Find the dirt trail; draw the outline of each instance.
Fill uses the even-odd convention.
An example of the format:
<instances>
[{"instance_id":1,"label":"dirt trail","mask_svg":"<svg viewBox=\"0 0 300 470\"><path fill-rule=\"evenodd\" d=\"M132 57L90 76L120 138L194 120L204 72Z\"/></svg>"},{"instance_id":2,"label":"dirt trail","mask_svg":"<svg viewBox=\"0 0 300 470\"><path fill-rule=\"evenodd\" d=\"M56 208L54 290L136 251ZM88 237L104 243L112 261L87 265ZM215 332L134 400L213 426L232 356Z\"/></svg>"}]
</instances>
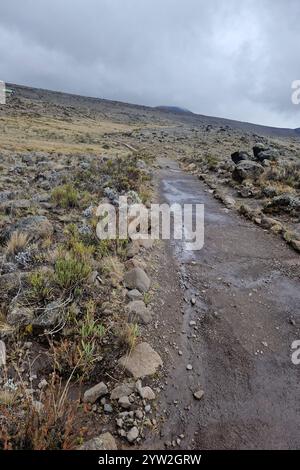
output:
<instances>
[{"instance_id":1,"label":"dirt trail","mask_svg":"<svg viewBox=\"0 0 300 470\"><path fill-rule=\"evenodd\" d=\"M205 246L200 252L186 252L181 242L166 243L164 259L160 268L161 292L163 296L164 323L169 326L170 364L166 383L159 406L159 413L165 421L159 439L151 444L151 448L162 448L165 442L175 440L181 433L185 436L179 445L183 448L210 449L287 449L300 447L300 367L291 363L291 343L300 337L300 284L299 280L300 264L299 256L278 238L266 232L227 209L210 194L206 186L194 176L181 172L175 163L162 160L160 174L160 202L205 203ZM201 402L193 399L193 390L204 389L205 395ZM194 366L192 372L186 369L187 364ZM192 319L196 322L196 327L188 325ZM194 306L190 302L193 297L197 300Z\"/></svg>"}]
</instances>

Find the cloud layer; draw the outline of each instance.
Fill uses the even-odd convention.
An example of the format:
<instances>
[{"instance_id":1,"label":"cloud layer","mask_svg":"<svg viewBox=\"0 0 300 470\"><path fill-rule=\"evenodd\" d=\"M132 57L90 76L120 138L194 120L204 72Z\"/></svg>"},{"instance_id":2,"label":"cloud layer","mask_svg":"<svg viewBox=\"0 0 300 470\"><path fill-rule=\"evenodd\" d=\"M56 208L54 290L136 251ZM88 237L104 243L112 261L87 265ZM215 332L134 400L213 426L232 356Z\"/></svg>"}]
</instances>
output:
<instances>
[{"instance_id":1,"label":"cloud layer","mask_svg":"<svg viewBox=\"0 0 300 470\"><path fill-rule=\"evenodd\" d=\"M0 7L0 79L22 84L149 105L175 105L185 107L199 113L283 127L300 127L300 107L291 103L291 82L300 78L300 30L299 26L300 4L299 0L245 0L241 2L234 0L210 0L70 0L21 0L11 0Z\"/></svg>"}]
</instances>

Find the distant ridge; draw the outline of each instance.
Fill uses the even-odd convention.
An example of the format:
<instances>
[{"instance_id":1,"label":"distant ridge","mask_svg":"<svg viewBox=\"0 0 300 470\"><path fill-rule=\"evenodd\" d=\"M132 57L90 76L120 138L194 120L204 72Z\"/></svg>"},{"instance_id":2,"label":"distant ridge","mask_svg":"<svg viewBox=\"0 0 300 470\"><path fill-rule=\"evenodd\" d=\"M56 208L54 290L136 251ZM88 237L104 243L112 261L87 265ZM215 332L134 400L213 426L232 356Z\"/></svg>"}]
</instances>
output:
<instances>
[{"instance_id":1,"label":"distant ridge","mask_svg":"<svg viewBox=\"0 0 300 470\"><path fill-rule=\"evenodd\" d=\"M184 113L195 114L188 110L188 109L176 106L166 106L162 105L164 106L156 106L155 109L156 109L169 112Z\"/></svg>"},{"instance_id":2,"label":"distant ridge","mask_svg":"<svg viewBox=\"0 0 300 470\"><path fill-rule=\"evenodd\" d=\"M14 96L28 98L34 100L44 101L58 105L77 106L88 109L104 111L108 108L110 112L115 113L115 118L122 119L124 109L120 115L120 106L128 110L128 119L134 122L145 118L146 113L152 113L152 118L156 113L162 117L170 117L175 121L196 127L200 125L219 127L227 126L233 129L238 129L244 132L252 133L261 136L274 136L300 139L300 128L295 129L287 128L281 128L263 125L223 118L203 115L194 113L184 108L173 106L164 106L152 107L99 98L85 96L58 91L48 90L9 83L6 84L15 91Z\"/></svg>"}]
</instances>

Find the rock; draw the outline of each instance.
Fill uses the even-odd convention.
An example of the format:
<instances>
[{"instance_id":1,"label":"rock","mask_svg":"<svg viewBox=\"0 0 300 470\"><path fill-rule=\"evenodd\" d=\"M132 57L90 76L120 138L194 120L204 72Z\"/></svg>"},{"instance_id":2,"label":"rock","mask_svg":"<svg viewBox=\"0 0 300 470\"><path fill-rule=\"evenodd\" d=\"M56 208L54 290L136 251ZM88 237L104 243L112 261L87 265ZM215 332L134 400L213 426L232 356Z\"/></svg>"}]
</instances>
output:
<instances>
[{"instance_id":1,"label":"rock","mask_svg":"<svg viewBox=\"0 0 300 470\"><path fill-rule=\"evenodd\" d=\"M140 250L140 246L138 241L137 240L133 240L128 246L127 251L127 258L132 258L138 254Z\"/></svg>"},{"instance_id":2,"label":"rock","mask_svg":"<svg viewBox=\"0 0 300 470\"><path fill-rule=\"evenodd\" d=\"M279 221L270 217L262 216L261 221L261 226L262 228L269 229L273 226L281 225L279 226L283 227L282 226Z\"/></svg>"},{"instance_id":3,"label":"rock","mask_svg":"<svg viewBox=\"0 0 300 470\"><path fill-rule=\"evenodd\" d=\"M80 450L96 450L98 451L117 450L117 445L115 440L113 436L108 432L102 434L98 437L96 437L88 441L82 445L79 449Z\"/></svg>"},{"instance_id":4,"label":"rock","mask_svg":"<svg viewBox=\"0 0 300 470\"><path fill-rule=\"evenodd\" d=\"M20 287L21 287L24 276L23 274L14 272L15 273L8 273L1 276L0 277L0 288L1 296L2 298L2 292L4 296L11 294L16 291L17 292Z\"/></svg>"},{"instance_id":5,"label":"rock","mask_svg":"<svg viewBox=\"0 0 300 470\"><path fill-rule=\"evenodd\" d=\"M230 208L234 207L236 202L234 198L228 195L225 195L223 199L223 201L224 205L228 208Z\"/></svg>"},{"instance_id":6,"label":"rock","mask_svg":"<svg viewBox=\"0 0 300 470\"><path fill-rule=\"evenodd\" d=\"M124 397L120 397L120 400L119 398L118 403L121 407L121 408L125 409L129 409L131 406L131 402L129 400L128 396L122 396Z\"/></svg>"},{"instance_id":7,"label":"rock","mask_svg":"<svg viewBox=\"0 0 300 470\"><path fill-rule=\"evenodd\" d=\"M142 293L137 290L138 289L134 289L127 292L127 296L130 300L135 301L135 300L139 300L143 299L143 297Z\"/></svg>"},{"instance_id":8,"label":"rock","mask_svg":"<svg viewBox=\"0 0 300 470\"><path fill-rule=\"evenodd\" d=\"M105 403L103 408L105 413L112 413L113 411L113 409L111 405L106 403Z\"/></svg>"},{"instance_id":9,"label":"rock","mask_svg":"<svg viewBox=\"0 0 300 470\"><path fill-rule=\"evenodd\" d=\"M299 214L300 210L300 198L299 198L288 193L283 193L283 194L273 197L272 200L265 205L264 210L266 212L279 212L283 211L283 212Z\"/></svg>"},{"instance_id":10,"label":"rock","mask_svg":"<svg viewBox=\"0 0 300 470\"><path fill-rule=\"evenodd\" d=\"M247 152L241 151L237 151L233 153L232 152L231 158L234 163L237 164L244 160L252 160L252 158Z\"/></svg>"},{"instance_id":11,"label":"rock","mask_svg":"<svg viewBox=\"0 0 300 470\"><path fill-rule=\"evenodd\" d=\"M7 316L6 320L9 325L20 327L18 326L26 326L31 325L34 319L34 313L32 309L20 306L16 306L11 309L11 310Z\"/></svg>"},{"instance_id":12,"label":"rock","mask_svg":"<svg viewBox=\"0 0 300 470\"><path fill-rule=\"evenodd\" d=\"M36 318L34 320L32 324L35 326L45 328L49 328L53 327L62 321L64 317L63 316L63 311L61 306L63 302L60 300L56 301L54 301L48 304L45 308L43 312Z\"/></svg>"},{"instance_id":13,"label":"rock","mask_svg":"<svg viewBox=\"0 0 300 470\"><path fill-rule=\"evenodd\" d=\"M135 268L141 268L139 269L145 270L146 267L144 262L136 258L130 258L132 259L128 259L125 263L125 267L127 271L131 270Z\"/></svg>"},{"instance_id":14,"label":"rock","mask_svg":"<svg viewBox=\"0 0 300 470\"><path fill-rule=\"evenodd\" d=\"M142 420L144 416L144 414L142 410L140 409L139 409L135 411L135 415L138 420Z\"/></svg>"},{"instance_id":15,"label":"rock","mask_svg":"<svg viewBox=\"0 0 300 470\"><path fill-rule=\"evenodd\" d=\"M150 401L155 399L156 397L156 396L152 389L148 386L144 387L142 387L139 391L141 398L145 399L146 400L150 400Z\"/></svg>"},{"instance_id":16,"label":"rock","mask_svg":"<svg viewBox=\"0 0 300 470\"><path fill-rule=\"evenodd\" d=\"M23 218L19 219L18 222L9 227L7 232L5 232L5 238L9 238L13 232L17 231L28 235L29 240L34 241L44 238L50 237L53 233L53 227L50 221L44 216L30 216Z\"/></svg>"},{"instance_id":17,"label":"rock","mask_svg":"<svg viewBox=\"0 0 300 470\"><path fill-rule=\"evenodd\" d=\"M127 397L133 393L135 389L135 384L133 383L125 383L115 387L112 391L110 395L110 399L113 400L118 400L122 397Z\"/></svg>"},{"instance_id":18,"label":"rock","mask_svg":"<svg viewBox=\"0 0 300 470\"><path fill-rule=\"evenodd\" d=\"M119 365L122 367L136 379L144 377L155 374L159 367L163 365L161 357L153 349L148 343L144 342L137 345L135 349L128 355L123 356L119 361Z\"/></svg>"},{"instance_id":19,"label":"rock","mask_svg":"<svg viewBox=\"0 0 300 470\"><path fill-rule=\"evenodd\" d=\"M263 188L262 192L264 196L269 197L269 198L277 196L277 188L270 186L266 186L268 187Z\"/></svg>"},{"instance_id":20,"label":"rock","mask_svg":"<svg viewBox=\"0 0 300 470\"><path fill-rule=\"evenodd\" d=\"M276 161L279 157L279 155L277 151L275 150L263 150L265 151L261 151L257 154L256 159L261 163L263 163L265 161Z\"/></svg>"},{"instance_id":21,"label":"rock","mask_svg":"<svg viewBox=\"0 0 300 470\"><path fill-rule=\"evenodd\" d=\"M127 434L127 438L128 442L132 443L133 442L137 439L139 435L139 431L137 427L135 426L130 429L130 430Z\"/></svg>"},{"instance_id":22,"label":"rock","mask_svg":"<svg viewBox=\"0 0 300 470\"><path fill-rule=\"evenodd\" d=\"M256 159L259 153L263 151L267 151L268 150L266 146L262 143L257 143L253 148L253 154L255 159Z\"/></svg>"},{"instance_id":23,"label":"rock","mask_svg":"<svg viewBox=\"0 0 300 470\"><path fill-rule=\"evenodd\" d=\"M135 323L136 322L140 324L147 324L151 322L152 318L152 313L150 309L146 307L145 303L141 300L134 300L136 301L131 301L127 306L129 312L129 316L128 318L129 322Z\"/></svg>"},{"instance_id":24,"label":"rock","mask_svg":"<svg viewBox=\"0 0 300 470\"><path fill-rule=\"evenodd\" d=\"M124 278L124 283L127 288L132 289L137 289L141 292L146 292L149 290L150 286L151 283L149 278L145 272L140 268L136 267L125 273Z\"/></svg>"},{"instance_id":25,"label":"rock","mask_svg":"<svg viewBox=\"0 0 300 470\"><path fill-rule=\"evenodd\" d=\"M298 252L300 252L300 241L298 240L291 240L291 246Z\"/></svg>"},{"instance_id":26,"label":"rock","mask_svg":"<svg viewBox=\"0 0 300 470\"><path fill-rule=\"evenodd\" d=\"M202 399L204 395L204 391L203 390L199 390L195 392L194 391L193 395L196 400L200 400Z\"/></svg>"},{"instance_id":27,"label":"rock","mask_svg":"<svg viewBox=\"0 0 300 470\"><path fill-rule=\"evenodd\" d=\"M193 368L194 367L190 364L189 363L186 367L187 370L191 371Z\"/></svg>"},{"instance_id":28,"label":"rock","mask_svg":"<svg viewBox=\"0 0 300 470\"><path fill-rule=\"evenodd\" d=\"M253 161L245 160L244 160L236 166L236 167L232 173L232 178L237 181L241 182L246 179L256 179L264 172L264 168L258 163Z\"/></svg>"},{"instance_id":29,"label":"rock","mask_svg":"<svg viewBox=\"0 0 300 470\"><path fill-rule=\"evenodd\" d=\"M93 404L101 397L107 394L108 393L108 389L105 383L101 382L96 385L86 391L85 391L83 399L84 404L85 403L89 403Z\"/></svg>"}]
</instances>

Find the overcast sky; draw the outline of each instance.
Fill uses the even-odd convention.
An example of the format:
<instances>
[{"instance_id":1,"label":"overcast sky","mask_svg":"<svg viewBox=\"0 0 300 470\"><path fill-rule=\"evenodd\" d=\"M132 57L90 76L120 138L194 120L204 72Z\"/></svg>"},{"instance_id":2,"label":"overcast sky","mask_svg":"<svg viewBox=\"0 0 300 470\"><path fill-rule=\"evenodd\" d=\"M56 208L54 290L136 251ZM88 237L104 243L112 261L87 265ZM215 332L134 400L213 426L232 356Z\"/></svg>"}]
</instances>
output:
<instances>
[{"instance_id":1,"label":"overcast sky","mask_svg":"<svg viewBox=\"0 0 300 470\"><path fill-rule=\"evenodd\" d=\"M70 0L10 0L0 4L0 79L16 83L148 105L175 105L185 107L198 113L284 127L300 127L300 107L291 103L291 82L300 78L300 0Z\"/></svg>"}]
</instances>

